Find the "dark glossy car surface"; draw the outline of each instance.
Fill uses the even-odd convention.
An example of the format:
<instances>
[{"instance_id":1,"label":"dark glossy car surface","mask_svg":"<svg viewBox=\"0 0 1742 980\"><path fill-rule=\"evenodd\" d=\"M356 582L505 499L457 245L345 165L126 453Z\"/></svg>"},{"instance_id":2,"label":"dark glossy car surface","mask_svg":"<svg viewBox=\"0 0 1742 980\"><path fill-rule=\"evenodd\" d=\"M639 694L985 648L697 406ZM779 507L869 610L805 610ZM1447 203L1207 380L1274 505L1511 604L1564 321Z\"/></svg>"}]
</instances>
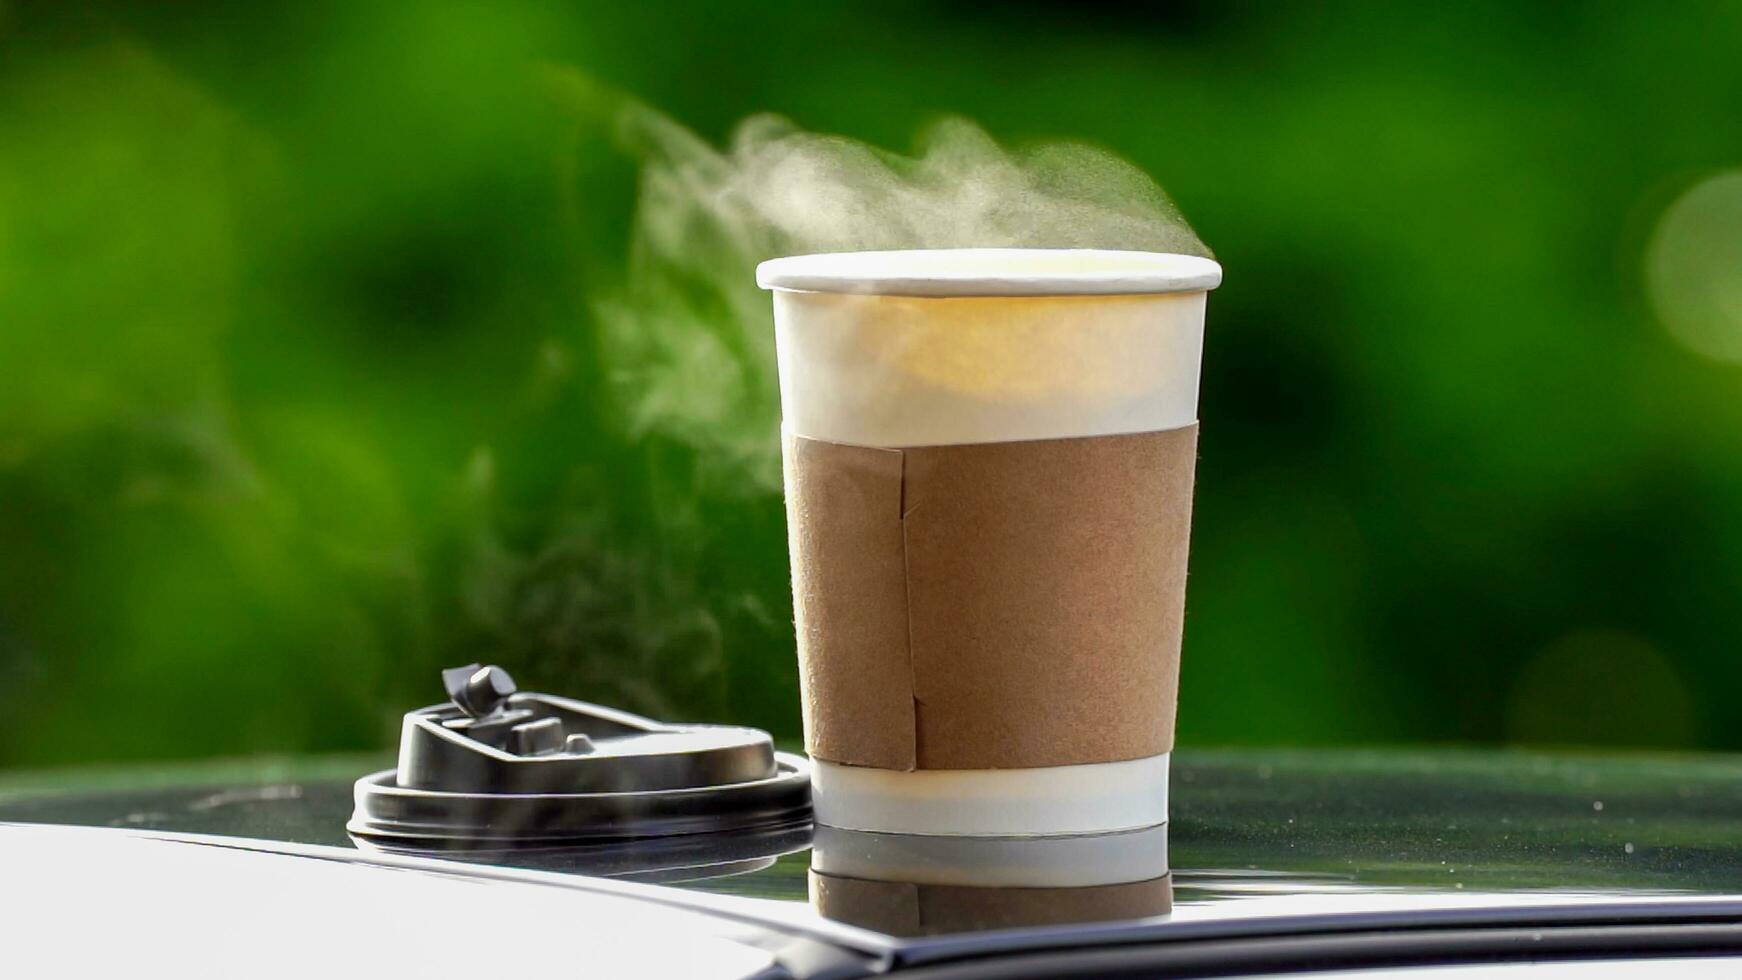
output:
<instances>
[{"instance_id":1,"label":"dark glossy car surface","mask_svg":"<svg viewBox=\"0 0 1742 980\"><path fill-rule=\"evenodd\" d=\"M86 908L85 930L102 920L92 889L123 897L149 878L156 939L135 947L135 958L209 942L212 916L246 909L265 895L311 890L269 919L272 933L314 969L325 951L347 949L348 962L453 967L508 955L580 975L852 975L902 968L956 975L1240 975L1304 969L1391 968L1432 963L1504 971L1529 962L1648 970L1670 956L1678 969L1738 967L1742 937L1742 760L1725 757L1583 757L1477 751L1371 752L1181 751L1174 762L1172 823L1165 840L1133 845L1130 872L1092 895L1092 864L1119 864L1104 842L908 842L865 849L797 827L728 838L634 843L564 853L399 855L358 848L345 833L354 777L381 764L374 758L278 761L100 773L15 775L0 784L0 821L110 828L105 834L13 826L0 832L12 893L46 896L34 910L41 930ZM280 879L235 862L243 852L276 868L349 868L347 883ZM425 870L414 888L359 887L358 869ZM825 873L878 878L876 890L831 901ZM493 882L499 896L485 902L446 881ZM55 888L26 883L25 873L79 884L55 904ZM206 886L195 867L231 855ZM1023 871L1051 877L1052 887L1034 887ZM195 883L166 888L165 876Z\"/></svg>"}]
</instances>

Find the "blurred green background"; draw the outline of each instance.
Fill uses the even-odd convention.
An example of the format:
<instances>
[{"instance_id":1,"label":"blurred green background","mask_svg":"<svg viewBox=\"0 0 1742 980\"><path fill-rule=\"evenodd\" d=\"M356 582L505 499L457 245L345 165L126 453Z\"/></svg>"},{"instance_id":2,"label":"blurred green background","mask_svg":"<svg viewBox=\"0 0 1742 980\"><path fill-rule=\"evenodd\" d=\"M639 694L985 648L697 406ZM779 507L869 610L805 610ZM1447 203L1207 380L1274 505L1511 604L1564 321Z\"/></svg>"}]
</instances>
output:
<instances>
[{"instance_id":1,"label":"blurred green background","mask_svg":"<svg viewBox=\"0 0 1742 980\"><path fill-rule=\"evenodd\" d=\"M1182 744L1462 742L1742 748L1742 270L1742 8L1734 4L1048 3L295 3L0 3L0 766L389 746L402 710L439 699L438 668L475 659L502 662L528 685L671 717L747 722L795 735L798 719L782 505L768 478L778 427L762 293L707 237L651 259L635 215L643 153L599 107L598 91L623 91L722 145L740 119L764 111L901 152L945 112L976 120L1001 142L1081 138L1122 155L1161 181L1228 271L1210 304L1200 472L1180 723Z\"/></svg>"}]
</instances>

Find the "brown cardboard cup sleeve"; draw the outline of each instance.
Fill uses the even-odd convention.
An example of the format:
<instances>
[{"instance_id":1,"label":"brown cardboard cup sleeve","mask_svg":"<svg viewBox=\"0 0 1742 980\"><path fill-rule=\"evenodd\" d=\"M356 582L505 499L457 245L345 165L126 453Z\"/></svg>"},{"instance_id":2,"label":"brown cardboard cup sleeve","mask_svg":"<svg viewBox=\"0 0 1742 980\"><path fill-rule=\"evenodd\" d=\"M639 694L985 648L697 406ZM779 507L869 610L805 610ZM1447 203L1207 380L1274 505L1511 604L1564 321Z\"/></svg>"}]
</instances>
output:
<instances>
[{"instance_id":1,"label":"brown cardboard cup sleeve","mask_svg":"<svg viewBox=\"0 0 1742 980\"><path fill-rule=\"evenodd\" d=\"M894 770L1025 768L1119 761L1159 755L1172 747L1197 433L1195 425L1159 432L1019 442L879 450L786 435L784 454L806 748L819 760Z\"/></svg>"}]
</instances>

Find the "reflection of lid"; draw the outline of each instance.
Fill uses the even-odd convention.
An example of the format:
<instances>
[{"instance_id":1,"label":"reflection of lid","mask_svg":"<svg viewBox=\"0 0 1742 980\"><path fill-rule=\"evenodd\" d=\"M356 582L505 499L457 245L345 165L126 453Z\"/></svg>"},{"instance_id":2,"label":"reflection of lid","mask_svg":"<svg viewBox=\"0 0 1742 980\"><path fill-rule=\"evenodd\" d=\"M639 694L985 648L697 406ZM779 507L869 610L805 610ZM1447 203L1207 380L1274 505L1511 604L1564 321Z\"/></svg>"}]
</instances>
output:
<instances>
[{"instance_id":1,"label":"reflection of lid","mask_svg":"<svg viewBox=\"0 0 1742 980\"><path fill-rule=\"evenodd\" d=\"M1165 826L1125 833L1049 838L987 838L902 835L843 830L818 825L813 845L810 891L813 905L824 917L901 936L1138 918L1168 914L1172 903L1171 879L1168 875Z\"/></svg>"},{"instance_id":2,"label":"reflection of lid","mask_svg":"<svg viewBox=\"0 0 1742 980\"><path fill-rule=\"evenodd\" d=\"M668 725L620 711L549 695L518 692L505 670L475 664L443 672L451 702L413 711L404 718L398 768L359 779L349 831L371 844L399 849L505 849L548 848L721 831L770 831L809 823L809 764L800 757L774 751L770 736L756 729L708 725Z\"/></svg>"}]
</instances>

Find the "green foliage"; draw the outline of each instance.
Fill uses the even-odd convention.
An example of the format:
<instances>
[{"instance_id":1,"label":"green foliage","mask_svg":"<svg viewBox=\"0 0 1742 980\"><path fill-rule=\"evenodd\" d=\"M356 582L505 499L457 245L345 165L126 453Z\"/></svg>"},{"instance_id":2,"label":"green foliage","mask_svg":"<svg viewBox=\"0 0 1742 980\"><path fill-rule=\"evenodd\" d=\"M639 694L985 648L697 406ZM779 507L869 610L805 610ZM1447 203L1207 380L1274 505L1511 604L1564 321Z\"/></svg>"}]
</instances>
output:
<instances>
[{"instance_id":1,"label":"green foliage","mask_svg":"<svg viewBox=\"0 0 1742 980\"><path fill-rule=\"evenodd\" d=\"M622 127L621 91L692 127L722 154L740 121L767 112L904 153L945 113L975 120L1008 146L1068 137L1106 146L1160 180L1228 270L1211 302L1181 735L1185 743L1463 740L1742 747L1734 588L1742 579L1742 375L1662 329L1644 283L1657 216L1702 177L1742 166L1742 131L1728 125L1742 81L1742 16L1720 5L1554 10L1494 2L1409 10L1378 2L1136 10L936 4L289 4L240 5L0 4L0 765L371 748L390 744L400 711L435 699L439 666L495 658L534 684L664 715L750 722L790 736L798 726L782 508L768 469L777 401L749 265L769 243L718 241L708 223L637 224L636 199L670 192L647 132ZM1728 307L1705 262L1700 329ZM1676 251L1662 248L1651 289L1673 295ZM1073 158L1041 157L1065 181Z\"/></svg>"}]
</instances>

